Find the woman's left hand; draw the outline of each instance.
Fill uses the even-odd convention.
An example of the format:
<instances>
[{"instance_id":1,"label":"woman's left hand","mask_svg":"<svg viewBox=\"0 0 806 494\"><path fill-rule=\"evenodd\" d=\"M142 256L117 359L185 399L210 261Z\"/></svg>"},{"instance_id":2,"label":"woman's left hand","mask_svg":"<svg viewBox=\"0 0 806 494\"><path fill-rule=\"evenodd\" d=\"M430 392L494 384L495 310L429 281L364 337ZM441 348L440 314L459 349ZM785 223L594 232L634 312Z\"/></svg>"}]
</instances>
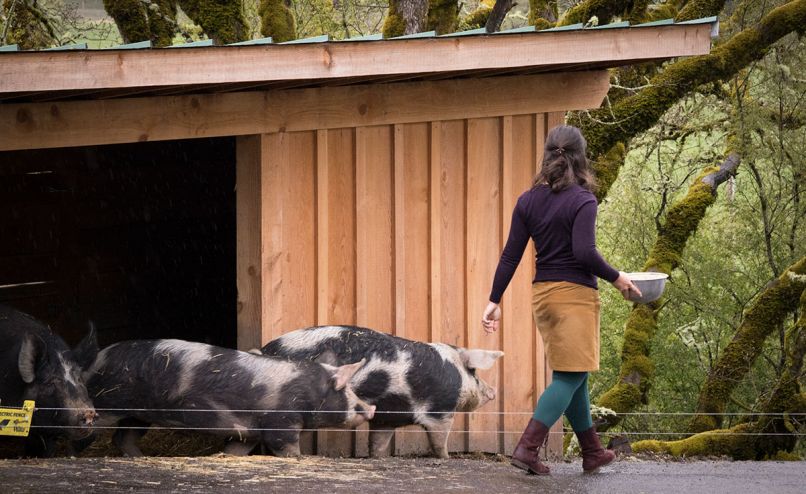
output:
<instances>
[{"instance_id":1,"label":"woman's left hand","mask_svg":"<svg viewBox=\"0 0 806 494\"><path fill-rule=\"evenodd\" d=\"M489 302L483 313L482 322L483 328L485 332L490 333L496 332L500 324L501 312L499 305L493 302Z\"/></svg>"}]
</instances>

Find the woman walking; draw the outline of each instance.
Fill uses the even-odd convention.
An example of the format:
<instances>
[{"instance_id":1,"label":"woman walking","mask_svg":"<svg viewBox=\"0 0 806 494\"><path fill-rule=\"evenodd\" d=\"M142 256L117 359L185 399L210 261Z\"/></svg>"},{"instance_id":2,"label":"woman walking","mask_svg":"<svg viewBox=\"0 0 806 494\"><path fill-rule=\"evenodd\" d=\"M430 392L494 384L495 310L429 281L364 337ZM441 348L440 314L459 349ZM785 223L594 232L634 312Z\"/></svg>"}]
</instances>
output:
<instances>
[{"instance_id":1,"label":"woman walking","mask_svg":"<svg viewBox=\"0 0 806 494\"><path fill-rule=\"evenodd\" d=\"M535 276L532 291L532 308L534 320L543 340L549 364L553 370L552 381L540 397L533 416L518 443L512 457L512 465L538 475L549 475L549 468L540 462L539 451L548 436L550 426L565 414L579 440L583 458L583 471L590 472L613 461L616 454L602 448L592 422L588 389L588 373L599 369L599 317L600 303L596 277L601 278L613 284L626 299L632 294L640 296L640 291L626 276L609 265L597 251L595 243L595 223L598 202L592 192L595 186L593 171L586 157L586 142L579 129L571 126L557 126L547 136L541 170L530 189L520 196L513 212L509 236L496 270L488 306L484 311L482 321L484 330L490 334L498 329L501 312L498 305L519 263L529 239L533 240L537 251Z\"/></svg>"}]
</instances>

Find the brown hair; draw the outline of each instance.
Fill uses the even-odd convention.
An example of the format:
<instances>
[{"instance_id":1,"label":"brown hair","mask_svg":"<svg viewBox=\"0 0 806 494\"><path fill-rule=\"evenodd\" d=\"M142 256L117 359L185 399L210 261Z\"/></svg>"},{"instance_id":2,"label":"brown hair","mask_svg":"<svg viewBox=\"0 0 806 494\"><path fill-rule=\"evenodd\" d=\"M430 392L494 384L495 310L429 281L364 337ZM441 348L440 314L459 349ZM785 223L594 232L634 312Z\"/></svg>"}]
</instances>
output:
<instances>
[{"instance_id":1,"label":"brown hair","mask_svg":"<svg viewBox=\"0 0 806 494\"><path fill-rule=\"evenodd\" d=\"M541 170L535 178L533 187L546 182L554 192L558 192L576 183L591 192L596 188L596 182L593 170L586 156L586 141L580 130L573 126L561 125L550 130L547 136L544 151Z\"/></svg>"}]
</instances>

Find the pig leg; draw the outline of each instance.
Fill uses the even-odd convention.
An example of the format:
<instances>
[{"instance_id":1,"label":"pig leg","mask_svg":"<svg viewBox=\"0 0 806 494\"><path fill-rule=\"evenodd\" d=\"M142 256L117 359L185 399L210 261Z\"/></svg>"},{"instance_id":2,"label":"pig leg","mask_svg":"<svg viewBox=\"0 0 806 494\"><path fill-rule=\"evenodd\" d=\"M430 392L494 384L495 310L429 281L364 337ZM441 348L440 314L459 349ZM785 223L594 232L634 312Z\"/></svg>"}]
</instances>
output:
<instances>
[{"instance_id":1,"label":"pig leg","mask_svg":"<svg viewBox=\"0 0 806 494\"><path fill-rule=\"evenodd\" d=\"M453 421L453 417L451 417L446 419L437 421L430 421L426 424L424 426L427 432L430 444L433 452L436 457L447 459L449 457L447 444L449 435Z\"/></svg>"},{"instance_id":2,"label":"pig leg","mask_svg":"<svg viewBox=\"0 0 806 494\"><path fill-rule=\"evenodd\" d=\"M146 427L150 424L132 418L120 420L118 426L124 428L118 428L113 435L112 439L114 444L125 456L134 457L140 457L144 455L137 445L137 441L144 436L147 431L144 427ZM136 428L125 428L127 427L138 427Z\"/></svg>"},{"instance_id":3,"label":"pig leg","mask_svg":"<svg viewBox=\"0 0 806 494\"><path fill-rule=\"evenodd\" d=\"M391 440L394 434L394 428L385 428L374 426L370 421L369 444L369 454L371 458L387 457L391 455L391 450L390 446Z\"/></svg>"}]
</instances>

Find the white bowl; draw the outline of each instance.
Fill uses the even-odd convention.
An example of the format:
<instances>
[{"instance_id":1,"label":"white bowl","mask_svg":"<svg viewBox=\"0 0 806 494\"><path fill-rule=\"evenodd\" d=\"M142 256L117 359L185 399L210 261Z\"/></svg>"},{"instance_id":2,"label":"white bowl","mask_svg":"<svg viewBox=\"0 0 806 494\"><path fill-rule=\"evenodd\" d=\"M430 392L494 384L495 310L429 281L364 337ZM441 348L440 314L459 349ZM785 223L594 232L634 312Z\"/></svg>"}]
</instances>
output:
<instances>
[{"instance_id":1,"label":"white bowl","mask_svg":"<svg viewBox=\"0 0 806 494\"><path fill-rule=\"evenodd\" d=\"M634 296L630 296L629 300L633 302L646 304L655 301L661 297L663 293L668 275L660 272L634 272L630 273L626 273L627 277L638 287L642 294L642 297Z\"/></svg>"}]
</instances>

